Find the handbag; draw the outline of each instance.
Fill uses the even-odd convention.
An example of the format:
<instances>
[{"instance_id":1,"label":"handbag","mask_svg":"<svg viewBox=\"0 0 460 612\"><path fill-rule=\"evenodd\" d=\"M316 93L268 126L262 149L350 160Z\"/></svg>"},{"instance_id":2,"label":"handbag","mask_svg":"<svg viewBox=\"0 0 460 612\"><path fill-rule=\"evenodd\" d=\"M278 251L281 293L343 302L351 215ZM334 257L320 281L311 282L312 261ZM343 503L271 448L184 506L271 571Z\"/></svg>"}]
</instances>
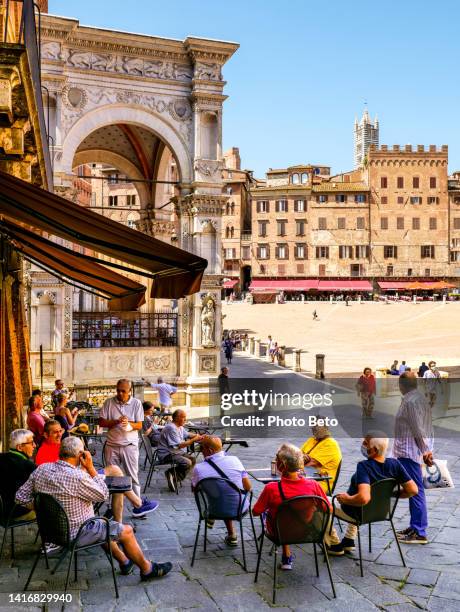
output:
<instances>
[{"instance_id":1,"label":"handbag","mask_svg":"<svg viewBox=\"0 0 460 612\"><path fill-rule=\"evenodd\" d=\"M448 488L455 488L452 478L447 466L447 460L436 459L432 466L422 465L422 471L423 485L425 489Z\"/></svg>"}]
</instances>

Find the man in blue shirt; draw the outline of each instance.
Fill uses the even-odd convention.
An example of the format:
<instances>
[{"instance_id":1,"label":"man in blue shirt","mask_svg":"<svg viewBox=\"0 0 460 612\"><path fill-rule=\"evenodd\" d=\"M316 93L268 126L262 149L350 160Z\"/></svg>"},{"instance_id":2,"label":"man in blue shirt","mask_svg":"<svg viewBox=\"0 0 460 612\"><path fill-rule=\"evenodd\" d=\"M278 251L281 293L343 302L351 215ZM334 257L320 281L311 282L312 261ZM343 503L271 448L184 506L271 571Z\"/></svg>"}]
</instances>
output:
<instances>
[{"instance_id":1,"label":"man in blue shirt","mask_svg":"<svg viewBox=\"0 0 460 612\"><path fill-rule=\"evenodd\" d=\"M388 446L389 439L382 434L377 433L369 434L362 441L361 452L366 459L358 463L356 471L351 478L350 485L346 493L341 493L336 496L342 508L336 508L336 517L341 518L355 518L357 509L369 503L371 499L371 485L384 479L393 478L402 488L401 497L411 497L417 494L418 490L417 486L397 459L385 457ZM335 527L332 529L328 549L329 555L340 556L355 549L354 541L358 531L355 525L348 524L345 536L340 543Z\"/></svg>"}]
</instances>

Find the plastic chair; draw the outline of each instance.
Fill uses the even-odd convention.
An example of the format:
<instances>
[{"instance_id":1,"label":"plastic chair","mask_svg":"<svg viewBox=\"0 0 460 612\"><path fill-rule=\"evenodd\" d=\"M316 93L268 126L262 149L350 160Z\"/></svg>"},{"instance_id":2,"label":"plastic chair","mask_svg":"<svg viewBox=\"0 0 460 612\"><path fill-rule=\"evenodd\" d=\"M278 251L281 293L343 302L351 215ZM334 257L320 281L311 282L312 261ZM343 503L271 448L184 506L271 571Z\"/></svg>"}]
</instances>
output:
<instances>
[{"instance_id":1,"label":"plastic chair","mask_svg":"<svg viewBox=\"0 0 460 612\"><path fill-rule=\"evenodd\" d=\"M236 520L240 526L241 542L243 558L243 568L247 571L242 519L249 514L255 543L258 551L257 539L251 507L252 491L241 491L237 485L230 480L218 477L210 477L199 481L194 491L195 499L199 513L199 518L192 557L191 566L194 564L202 520L205 522L204 537L204 552L206 552L207 538L207 520Z\"/></svg>"},{"instance_id":2,"label":"plastic chair","mask_svg":"<svg viewBox=\"0 0 460 612\"><path fill-rule=\"evenodd\" d=\"M9 513L7 513L4 501L0 494L0 525L4 530L0 552L0 560L2 559L3 551L6 540L8 529L11 533L11 558L14 559L15 550L14 531L17 528L22 526L31 524L36 522L36 519L24 520L14 520L14 515L17 504L15 504Z\"/></svg>"},{"instance_id":3,"label":"plastic chair","mask_svg":"<svg viewBox=\"0 0 460 612\"><path fill-rule=\"evenodd\" d=\"M177 485L178 481L176 471L176 462L171 458L160 460L158 457L158 450L152 448L149 438L144 434L142 434L142 439L146 453L146 457L149 462L149 469L143 491L145 494L147 487L150 486L153 473L156 467L168 467L173 470L174 480L176 484L176 494L179 494Z\"/></svg>"},{"instance_id":4,"label":"plastic chair","mask_svg":"<svg viewBox=\"0 0 460 612\"><path fill-rule=\"evenodd\" d=\"M356 507L356 512L355 517L350 517L347 519L340 515L340 519L357 527L361 577L364 577L363 568L360 530L360 526L367 524L369 527L369 552L372 552L371 529L371 524L378 522L389 521L391 525L394 536L402 562L403 566L406 567L405 561L395 529L393 522L393 517L400 495L400 487L395 479L385 479L371 484L371 499L369 503L360 507ZM331 530L336 511L335 500L337 496L332 497L333 513L331 524ZM392 501L395 489L396 487L396 492L394 503Z\"/></svg>"},{"instance_id":5,"label":"plastic chair","mask_svg":"<svg viewBox=\"0 0 460 612\"><path fill-rule=\"evenodd\" d=\"M75 581L77 581L78 559L78 552L101 546L106 545L105 553L111 566L116 596L119 597L118 589L110 544L110 534L109 521L102 517L95 517L87 520L80 527L76 536L72 539L70 535L70 527L68 517L62 505L50 495L39 493L34 496L34 503L41 540L41 546L37 553L34 563L24 588L26 592L42 552L44 553L47 569L49 569L48 558L46 551L46 542L63 547L63 551L51 573L54 574L65 557L70 553L70 557L67 572L64 592L66 593L73 559L74 563ZM93 521L103 521L106 525L106 533L105 538L92 544L80 545L78 541L86 525Z\"/></svg>"},{"instance_id":6,"label":"plastic chair","mask_svg":"<svg viewBox=\"0 0 460 612\"><path fill-rule=\"evenodd\" d=\"M327 481L328 489L328 496L332 496L334 492L340 475L342 464L342 459L341 459L338 466L335 477L331 485L329 480Z\"/></svg>"},{"instance_id":7,"label":"plastic chair","mask_svg":"<svg viewBox=\"0 0 460 612\"><path fill-rule=\"evenodd\" d=\"M271 534L266 530L262 517L262 536L259 548L256 572L254 582L257 582L259 572L264 536L266 535L273 545L274 557L273 598L273 605L276 601L277 575L277 555L279 546L286 545L312 543L314 548L314 554L316 570L316 574L319 578L319 567L316 547L318 544L324 554L334 599L336 595L327 549L324 542L324 538L330 516L330 509L325 499L319 496L296 496L283 501L278 508L275 521L275 534Z\"/></svg>"}]
</instances>

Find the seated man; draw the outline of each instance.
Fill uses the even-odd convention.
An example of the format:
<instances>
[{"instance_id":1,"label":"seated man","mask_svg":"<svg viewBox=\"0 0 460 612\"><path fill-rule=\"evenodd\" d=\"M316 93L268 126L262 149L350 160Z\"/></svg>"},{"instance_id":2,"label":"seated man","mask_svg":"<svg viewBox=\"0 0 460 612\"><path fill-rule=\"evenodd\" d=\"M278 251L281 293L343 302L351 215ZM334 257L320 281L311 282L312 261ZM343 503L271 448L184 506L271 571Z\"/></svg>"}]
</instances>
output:
<instances>
[{"instance_id":1,"label":"seated man","mask_svg":"<svg viewBox=\"0 0 460 612\"><path fill-rule=\"evenodd\" d=\"M90 453L84 450L83 442L79 438L71 436L62 442L60 450L60 459L55 463L47 463L37 467L28 480L16 493L16 502L31 507L35 493L49 494L61 503L68 516L70 529L70 537L75 538L80 527L86 520L94 518L84 529L79 540L79 544L90 544L102 540L106 534L106 524L94 516L93 504L107 499L109 494L103 475L98 474L94 467ZM113 520L110 524L111 548L113 556L118 561L122 575L132 573L135 564L140 568L142 582L165 575L172 569L171 562L157 564L146 559L134 535L132 527Z\"/></svg>"},{"instance_id":2,"label":"seated man","mask_svg":"<svg viewBox=\"0 0 460 612\"><path fill-rule=\"evenodd\" d=\"M313 436L306 441L300 449L304 455L304 462L305 466L315 467L322 475L324 473L331 477L328 487L328 481L320 481L319 483L325 493L329 493L329 487L332 487L342 458L342 454L338 443L332 436L330 431L327 426L316 425L311 428Z\"/></svg>"},{"instance_id":3,"label":"seated man","mask_svg":"<svg viewBox=\"0 0 460 612\"><path fill-rule=\"evenodd\" d=\"M0 480L0 492L3 502L5 515L9 516L15 504L15 496L17 491L28 479L36 467L32 460L35 445L33 433L25 429L18 429L11 432L10 441L10 448L8 452L0 454L0 472L3 476ZM13 519L18 521L27 520L31 520L35 518L35 512L23 506L16 506L14 512Z\"/></svg>"},{"instance_id":4,"label":"seated man","mask_svg":"<svg viewBox=\"0 0 460 612\"><path fill-rule=\"evenodd\" d=\"M199 482L205 478L225 478L231 481L242 491L251 491L251 484L248 475L241 462L237 457L225 454L222 448L222 442L220 438L211 436L204 436L201 442L201 449L204 457L204 461L195 465L191 476L192 490L194 490ZM225 539L226 544L233 547L237 546L238 542L237 537L231 520L225 520L228 534ZM208 521L208 528L213 528L213 521Z\"/></svg>"},{"instance_id":5,"label":"seated man","mask_svg":"<svg viewBox=\"0 0 460 612\"><path fill-rule=\"evenodd\" d=\"M336 517L353 518L357 516L356 509L369 503L371 499L371 484L389 478L393 478L402 486L401 498L408 498L417 494L418 490L417 486L397 459L385 458L386 452L388 447L389 439L382 434L376 433L365 436L360 450L366 459L358 463L356 471L351 478L350 485L347 492L336 495L341 507L336 509ZM329 555L340 556L355 549L355 540L357 533L356 525L348 524L344 538L340 542L335 528L332 529L328 549Z\"/></svg>"},{"instance_id":6,"label":"seated man","mask_svg":"<svg viewBox=\"0 0 460 612\"><path fill-rule=\"evenodd\" d=\"M172 421L165 426L161 433L158 445L158 457L161 461L165 461L173 460L176 465L176 472L178 480L183 480L194 465L196 461L195 457L191 455L187 455L187 449L195 442L201 441L203 436L188 433L184 427L186 420L186 412L180 409L176 409L172 416ZM176 492L177 484L174 480L173 469L168 469L165 473L169 488L172 492Z\"/></svg>"},{"instance_id":7,"label":"seated man","mask_svg":"<svg viewBox=\"0 0 460 612\"><path fill-rule=\"evenodd\" d=\"M269 534L275 534L275 520L279 505L286 499L302 495L322 497L330 504L323 490L315 480L305 478L298 473L304 466L302 450L291 444L284 444L278 448L276 456L277 471L281 474L281 481L267 483L252 510L255 516L266 513L266 529ZM283 545L282 560L280 568L286 570L292 570L292 557L289 545Z\"/></svg>"},{"instance_id":8,"label":"seated man","mask_svg":"<svg viewBox=\"0 0 460 612\"><path fill-rule=\"evenodd\" d=\"M155 421L155 417L153 415L154 407L153 403L148 401L143 401L144 420L142 426L142 433L148 437L152 446L157 446L159 441L160 436L163 426L159 426Z\"/></svg>"},{"instance_id":9,"label":"seated man","mask_svg":"<svg viewBox=\"0 0 460 612\"><path fill-rule=\"evenodd\" d=\"M38 451L35 460L37 466L46 463L56 463L59 459L59 455L62 435L63 431L60 424L55 420L50 420L45 424L44 435L44 440ZM157 501L151 501L146 498L141 499L131 490L124 493L118 493L112 494L111 506L113 515L116 521L122 522L124 499L124 495L130 501L133 507L132 514L132 518L140 518L157 509L159 505ZM117 466L113 465L109 465L100 472L107 476L124 476L123 471Z\"/></svg>"},{"instance_id":10,"label":"seated man","mask_svg":"<svg viewBox=\"0 0 460 612\"><path fill-rule=\"evenodd\" d=\"M37 466L48 462L53 463L59 460L59 453L62 435L63 435L63 430L60 423L56 420L49 420L44 424L43 441L39 448L35 458L35 462Z\"/></svg>"}]
</instances>

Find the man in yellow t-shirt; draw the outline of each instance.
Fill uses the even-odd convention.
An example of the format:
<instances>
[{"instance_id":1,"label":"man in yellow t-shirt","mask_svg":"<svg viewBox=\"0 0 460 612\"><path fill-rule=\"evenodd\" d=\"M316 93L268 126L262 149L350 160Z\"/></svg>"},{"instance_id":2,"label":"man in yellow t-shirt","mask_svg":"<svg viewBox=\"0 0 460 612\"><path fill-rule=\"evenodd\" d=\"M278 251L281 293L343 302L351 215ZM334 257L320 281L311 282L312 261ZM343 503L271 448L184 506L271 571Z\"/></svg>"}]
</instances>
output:
<instances>
[{"instance_id":1,"label":"man in yellow t-shirt","mask_svg":"<svg viewBox=\"0 0 460 612\"><path fill-rule=\"evenodd\" d=\"M317 426L312 426L312 436L305 442L301 448L304 458L305 466L314 467L321 471L327 472L330 477L329 486L332 488L342 458L342 454L338 443L331 435L329 429L325 426ZM328 481L318 482L325 492L329 494Z\"/></svg>"}]
</instances>

